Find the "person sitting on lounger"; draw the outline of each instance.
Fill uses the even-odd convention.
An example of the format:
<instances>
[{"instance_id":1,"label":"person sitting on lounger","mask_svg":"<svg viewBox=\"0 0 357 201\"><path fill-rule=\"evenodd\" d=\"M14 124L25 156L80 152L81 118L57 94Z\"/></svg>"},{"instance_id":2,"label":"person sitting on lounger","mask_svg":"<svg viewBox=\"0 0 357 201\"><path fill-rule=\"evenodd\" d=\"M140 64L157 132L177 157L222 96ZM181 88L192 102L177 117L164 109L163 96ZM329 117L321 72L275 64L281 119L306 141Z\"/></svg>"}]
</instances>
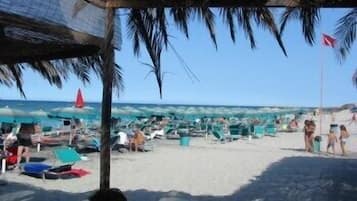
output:
<instances>
[{"instance_id":1,"label":"person sitting on lounger","mask_svg":"<svg viewBox=\"0 0 357 201\"><path fill-rule=\"evenodd\" d=\"M296 119L292 119L289 123L288 128L289 130L294 131L298 129L298 123Z\"/></svg>"},{"instance_id":2,"label":"person sitting on lounger","mask_svg":"<svg viewBox=\"0 0 357 201\"><path fill-rule=\"evenodd\" d=\"M138 150L139 145L143 145L145 142L145 136L143 132L141 130L137 129L134 132L134 136L129 141L129 152L130 150L131 152L133 145L136 153Z\"/></svg>"}]
</instances>

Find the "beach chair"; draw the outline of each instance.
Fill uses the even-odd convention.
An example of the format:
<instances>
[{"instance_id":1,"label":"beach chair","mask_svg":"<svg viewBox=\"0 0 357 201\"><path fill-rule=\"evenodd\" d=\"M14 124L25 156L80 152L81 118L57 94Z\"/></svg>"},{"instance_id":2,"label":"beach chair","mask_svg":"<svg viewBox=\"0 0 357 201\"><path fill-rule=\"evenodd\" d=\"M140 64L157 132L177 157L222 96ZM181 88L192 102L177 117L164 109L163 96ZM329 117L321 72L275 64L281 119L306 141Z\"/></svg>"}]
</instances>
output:
<instances>
[{"instance_id":1,"label":"beach chair","mask_svg":"<svg viewBox=\"0 0 357 201\"><path fill-rule=\"evenodd\" d=\"M262 138L265 134L265 127L260 125L256 125L255 127L254 125L254 129L253 136L255 138Z\"/></svg>"},{"instance_id":2,"label":"beach chair","mask_svg":"<svg viewBox=\"0 0 357 201\"><path fill-rule=\"evenodd\" d=\"M83 148L87 149L91 149L99 152L101 148L101 144L100 139L101 138L93 137L89 142L88 144L83 146ZM116 145L119 139L119 135L111 135L110 140L110 148L113 149Z\"/></svg>"},{"instance_id":3,"label":"beach chair","mask_svg":"<svg viewBox=\"0 0 357 201\"><path fill-rule=\"evenodd\" d=\"M275 125L273 124L269 124L268 125L267 124L265 128L266 132L266 135L274 137L276 137L277 131L277 129Z\"/></svg>"},{"instance_id":4,"label":"beach chair","mask_svg":"<svg viewBox=\"0 0 357 201\"><path fill-rule=\"evenodd\" d=\"M42 127L43 136L44 135L45 135L52 131L52 126L46 126Z\"/></svg>"},{"instance_id":5,"label":"beach chair","mask_svg":"<svg viewBox=\"0 0 357 201\"><path fill-rule=\"evenodd\" d=\"M61 163L67 165L73 165L77 162L81 160L81 156L72 148L66 147L62 147L64 148L57 148L53 150L53 153L56 159Z\"/></svg>"},{"instance_id":6,"label":"beach chair","mask_svg":"<svg viewBox=\"0 0 357 201\"><path fill-rule=\"evenodd\" d=\"M213 128L212 133L215 138L219 141L223 143L227 141L232 141L232 137L230 136L228 136L224 135L223 129L219 129L216 127L217 128Z\"/></svg>"},{"instance_id":7,"label":"beach chair","mask_svg":"<svg viewBox=\"0 0 357 201\"><path fill-rule=\"evenodd\" d=\"M62 179L77 178L85 175L90 173L86 171L81 169L73 169L72 166L77 162L81 160L81 156L73 149L68 147L58 148L53 150L53 153L56 159L54 166L46 164L40 163L26 163L22 165L22 174L30 176L37 178L42 178L43 180L48 179ZM60 165L57 165L58 161Z\"/></svg>"},{"instance_id":8,"label":"beach chair","mask_svg":"<svg viewBox=\"0 0 357 201\"><path fill-rule=\"evenodd\" d=\"M242 131L242 127L240 127L240 124L236 124L238 125L230 125L229 128L230 135L232 138L232 140L237 140L241 138Z\"/></svg>"}]
</instances>

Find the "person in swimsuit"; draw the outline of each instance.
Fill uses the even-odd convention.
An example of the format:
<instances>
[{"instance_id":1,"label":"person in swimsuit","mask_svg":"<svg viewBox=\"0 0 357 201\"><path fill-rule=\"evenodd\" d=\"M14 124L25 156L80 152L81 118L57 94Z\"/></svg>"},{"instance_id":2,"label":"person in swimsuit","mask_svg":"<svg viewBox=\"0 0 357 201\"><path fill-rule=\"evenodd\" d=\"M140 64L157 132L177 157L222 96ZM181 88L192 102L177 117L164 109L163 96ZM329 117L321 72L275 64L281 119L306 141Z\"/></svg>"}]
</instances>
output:
<instances>
[{"instance_id":1,"label":"person in swimsuit","mask_svg":"<svg viewBox=\"0 0 357 201\"><path fill-rule=\"evenodd\" d=\"M314 151L313 150L313 143L315 128L316 127L314 121L311 121L307 120L303 123L305 123L304 131L305 131L304 137L305 143L305 151L310 152Z\"/></svg>"},{"instance_id":2,"label":"person in swimsuit","mask_svg":"<svg viewBox=\"0 0 357 201\"><path fill-rule=\"evenodd\" d=\"M133 151L132 150L133 145L136 153L138 150L139 145L143 145L145 142L145 137L144 133L140 130L139 129L135 129L134 133L134 137L129 140L129 151Z\"/></svg>"},{"instance_id":3,"label":"person in swimsuit","mask_svg":"<svg viewBox=\"0 0 357 201\"><path fill-rule=\"evenodd\" d=\"M330 146L332 149L334 155L335 153L335 143L337 142L337 138L334 130L332 129L331 129L328 135L328 142L327 149L327 153L331 153L329 151Z\"/></svg>"},{"instance_id":4,"label":"person in swimsuit","mask_svg":"<svg viewBox=\"0 0 357 201\"><path fill-rule=\"evenodd\" d=\"M18 144L17 157L17 163L16 168L20 168L19 167L22 157L25 157L27 163L29 162L30 158L30 146L32 146L31 134L34 134L35 132L35 125L31 123L21 123L19 131L17 135Z\"/></svg>"},{"instance_id":5,"label":"person in swimsuit","mask_svg":"<svg viewBox=\"0 0 357 201\"><path fill-rule=\"evenodd\" d=\"M341 125L340 128L340 138L339 136L340 144L343 157L344 156L345 156L347 152L346 149L346 143L347 139L350 135L345 126L343 125Z\"/></svg>"}]
</instances>

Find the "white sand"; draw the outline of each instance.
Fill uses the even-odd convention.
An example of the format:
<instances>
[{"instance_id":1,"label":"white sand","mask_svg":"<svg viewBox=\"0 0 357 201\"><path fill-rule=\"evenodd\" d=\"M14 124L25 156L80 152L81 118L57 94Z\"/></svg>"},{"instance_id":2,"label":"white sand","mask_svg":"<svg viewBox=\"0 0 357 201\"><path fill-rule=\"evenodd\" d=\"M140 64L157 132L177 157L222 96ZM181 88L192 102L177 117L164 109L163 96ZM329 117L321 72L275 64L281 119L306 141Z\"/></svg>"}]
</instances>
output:
<instances>
[{"instance_id":1,"label":"white sand","mask_svg":"<svg viewBox=\"0 0 357 201\"><path fill-rule=\"evenodd\" d=\"M306 153L301 150L304 148L302 131L297 133L279 133L277 137L265 137L261 139L245 140L240 140L223 144L218 143L211 139L196 138L192 139L190 147L183 148L178 145L178 141L157 140L154 152L138 153L119 153L115 151L112 153L111 176L111 186L119 188L132 200L158 200L162 197L167 196L169 191L175 191L192 196L197 200L202 196L221 197L215 200L223 200L224 196L235 195L248 197L254 195L245 189L255 186L252 192L261 190L259 186L262 181L258 178L277 166L284 173L284 165L275 162L298 157L304 160L326 158L339 159L341 156L331 156ZM88 169L92 174L79 179L63 180L40 180L10 172L5 175L9 182L7 186L0 187L0 200L4 201L11 200L24 200L29 197L33 200L64 200L68 201L85 199L92 190L98 189L99 179L99 153L88 154L89 160L77 163L74 167ZM357 125L347 125L352 135L348 140L348 148L351 153L349 157L356 158L357 148ZM336 122L346 124L351 117L350 113L344 111L336 114ZM300 171L299 167L305 162L293 162L286 165L295 171ZM323 120L324 125L323 130L326 134L331 119L327 115ZM49 155L50 151L44 151L33 155L37 156ZM322 171L324 163L316 163L314 167ZM326 136L323 136L322 151L326 150ZM213 197L201 197L202 200L208 200ZM340 149L338 145L336 150L340 155ZM309 168L302 169L307 172L306 176L309 172ZM278 188L284 188L284 184Z\"/></svg>"}]
</instances>

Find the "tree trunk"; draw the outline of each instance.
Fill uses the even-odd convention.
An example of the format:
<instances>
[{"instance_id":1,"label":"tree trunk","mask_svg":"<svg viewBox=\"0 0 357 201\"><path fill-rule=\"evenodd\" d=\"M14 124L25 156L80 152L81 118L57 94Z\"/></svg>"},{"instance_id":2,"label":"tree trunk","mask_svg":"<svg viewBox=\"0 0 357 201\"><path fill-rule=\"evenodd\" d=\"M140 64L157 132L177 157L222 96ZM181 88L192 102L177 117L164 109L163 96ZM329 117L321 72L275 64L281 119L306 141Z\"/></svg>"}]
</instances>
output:
<instances>
[{"instance_id":1,"label":"tree trunk","mask_svg":"<svg viewBox=\"0 0 357 201\"><path fill-rule=\"evenodd\" d=\"M107 9L107 14L105 32L106 33L105 38L104 45L102 51L102 57L104 61L103 68L102 67L103 73L102 77L103 89L102 103L101 126L101 137L100 160L100 189L109 189L110 187L110 138L111 117L112 97L112 87L114 67L114 49L112 43L113 36L114 30L114 16L115 10L111 8Z\"/></svg>"}]
</instances>

